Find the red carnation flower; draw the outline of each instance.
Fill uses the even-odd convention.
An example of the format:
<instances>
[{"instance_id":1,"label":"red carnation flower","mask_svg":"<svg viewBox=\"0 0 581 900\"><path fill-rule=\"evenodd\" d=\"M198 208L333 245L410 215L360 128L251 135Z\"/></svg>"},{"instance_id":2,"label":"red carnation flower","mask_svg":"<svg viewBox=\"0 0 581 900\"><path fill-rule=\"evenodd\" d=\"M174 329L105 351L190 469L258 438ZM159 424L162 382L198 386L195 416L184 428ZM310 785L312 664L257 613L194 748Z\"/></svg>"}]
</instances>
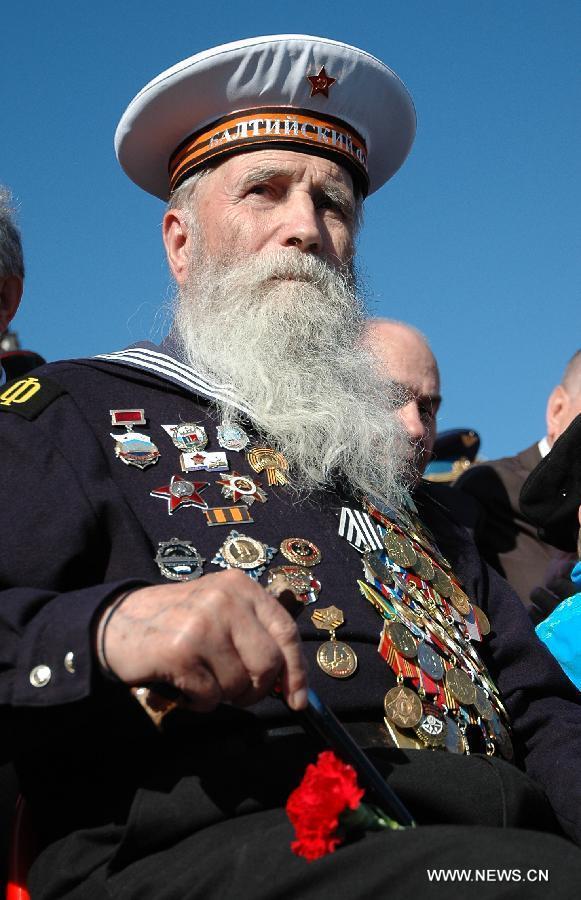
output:
<instances>
[{"instance_id":1,"label":"red carnation flower","mask_svg":"<svg viewBox=\"0 0 581 900\"><path fill-rule=\"evenodd\" d=\"M316 764L310 764L307 768L301 784L291 794L287 802L286 811L295 829L296 839L291 845L292 851L308 860L317 859L333 851L344 840L345 834L341 834L341 814L349 810L357 810L364 792L357 784L357 775L353 768L339 760L331 750L320 753Z\"/></svg>"},{"instance_id":2,"label":"red carnation flower","mask_svg":"<svg viewBox=\"0 0 581 900\"><path fill-rule=\"evenodd\" d=\"M287 802L286 811L295 830L296 840L290 845L293 852L309 861L314 860L334 851L351 833L360 833L366 830L399 829L403 827L378 808L361 802L364 792L358 785L356 772L350 765L343 763L331 750L320 753L316 764L308 765L301 784L291 794Z\"/></svg>"}]
</instances>

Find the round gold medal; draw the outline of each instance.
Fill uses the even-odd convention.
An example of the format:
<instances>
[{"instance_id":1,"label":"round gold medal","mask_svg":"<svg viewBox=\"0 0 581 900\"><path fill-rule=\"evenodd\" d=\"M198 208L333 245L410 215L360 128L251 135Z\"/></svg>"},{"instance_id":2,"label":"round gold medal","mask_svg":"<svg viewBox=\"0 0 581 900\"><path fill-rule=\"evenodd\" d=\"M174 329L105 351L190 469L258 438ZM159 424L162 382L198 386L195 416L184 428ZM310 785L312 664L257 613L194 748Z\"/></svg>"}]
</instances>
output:
<instances>
[{"instance_id":1,"label":"round gold medal","mask_svg":"<svg viewBox=\"0 0 581 900\"><path fill-rule=\"evenodd\" d=\"M399 566L409 567L415 563L417 559L417 555L410 541L404 536L392 530L387 530L382 539L389 558Z\"/></svg>"},{"instance_id":2,"label":"round gold medal","mask_svg":"<svg viewBox=\"0 0 581 900\"><path fill-rule=\"evenodd\" d=\"M411 567L416 574L424 581L431 581L434 575L434 566L428 556L421 552L416 552L417 556L416 560Z\"/></svg>"},{"instance_id":3,"label":"round gold medal","mask_svg":"<svg viewBox=\"0 0 581 900\"><path fill-rule=\"evenodd\" d=\"M480 631L483 636L488 635L491 629L490 623L486 615L480 607L472 603L472 608Z\"/></svg>"},{"instance_id":4,"label":"round gold medal","mask_svg":"<svg viewBox=\"0 0 581 900\"><path fill-rule=\"evenodd\" d=\"M302 538L286 538L281 542L280 551L284 557L294 564L309 567L318 564L321 560L321 553L318 547L310 541Z\"/></svg>"},{"instance_id":5,"label":"round gold medal","mask_svg":"<svg viewBox=\"0 0 581 900\"><path fill-rule=\"evenodd\" d=\"M463 670L453 667L446 671L445 678L446 686L454 698L465 706L473 704L476 698L476 692L475 687L471 679Z\"/></svg>"},{"instance_id":6,"label":"round gold medal","mask_svg":"<svg viewBox=\"0 0 581 900\"><path fill-rule=\"evenodd\" d=\"M395 621L386 622L385 627L393 644L398 652L403 656L407 658L414 658L417 654L417 642L410 630L406 626L399 622Z\"/></svg>"},{"instance_id":7,"label":"round gold medal","mask_svg":"<svg viewBox=\"0 0 581 900\"><path fill-rule=\"evenodd\" d=\"M439 568L435 567L434 575L431 580L434 587L441 596L445 598L450 598L453 592L453 584L450 578Z\"/></svg>"},{"instance_id":8,"label":"round gold medal","mask_svg":"<svg viewBox=\"0 0 581 900\"><path fill-rule=\"evenodd\" d=\"M469 615L471 607L467 596L458 585L453 583L452 587L453 589L450 598L450 602L461 615Z\"/></svg>"},{"instance_id":9,"label":"round gold medal","mask_svg":"<svg viewBox=\"0 0 581 900\"><path fill-rule=\"evenodd\" d=\"M350 646L343 642L335 640L330 640L322 644L317 651L317 662L320 668L328 675L334 678L343 679L350 677L356 671L358 662L356 654Z\"/></svg>"},{"instance_id":10,"label":"round gold medal","mask_svg":"<svg viewBox=\"0 0 581 900\"><path fill-rule=\"evenodd\" d=\"M403 685L398 685L387 692L384 698L384 708L387 718L400 728L412 728L420 723L423 715L423 709L421 701L418 695L413 691Z\"/></svg>"}]
</instances>

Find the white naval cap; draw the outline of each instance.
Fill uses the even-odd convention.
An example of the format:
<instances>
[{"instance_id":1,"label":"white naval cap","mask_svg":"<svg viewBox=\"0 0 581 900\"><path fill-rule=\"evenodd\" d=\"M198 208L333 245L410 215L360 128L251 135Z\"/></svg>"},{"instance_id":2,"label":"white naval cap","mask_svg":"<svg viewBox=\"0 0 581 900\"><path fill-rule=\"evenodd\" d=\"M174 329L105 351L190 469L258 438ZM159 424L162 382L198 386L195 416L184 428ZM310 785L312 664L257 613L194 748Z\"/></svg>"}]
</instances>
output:
<instances>
[{"instance_id":1,"label":"white naval cap","mask_svg":"<svg viewBox=\"0 0 581 900\"><path fill-rule=\"evenodd\" d=\"M190 57L155 77L133 99L119 122L115 137L116 156L128 176L142 188L164 200L195 171L207 164L214 164L232 153L265 148L297 150L329 157L346 166L359 180L363 193L371 193L383 185L404 162L415 136L416 120L412 99L398 76L378 59L355 47L331 39L301 35L276 35L251 38L218 46Z\"/></svg>"}]
</instances>

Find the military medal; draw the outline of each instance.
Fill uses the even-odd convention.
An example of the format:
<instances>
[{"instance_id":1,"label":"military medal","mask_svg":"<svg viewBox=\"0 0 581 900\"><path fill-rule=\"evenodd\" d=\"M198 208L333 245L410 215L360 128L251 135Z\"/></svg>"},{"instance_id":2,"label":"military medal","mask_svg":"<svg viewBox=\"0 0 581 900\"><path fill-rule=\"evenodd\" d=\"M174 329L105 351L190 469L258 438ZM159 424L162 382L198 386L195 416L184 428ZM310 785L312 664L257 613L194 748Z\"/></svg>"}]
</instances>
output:
<instances>
[{"instance_id":1,"label":"military medal","mask_svg":"<svg viewBox=\"0 0 581 900\"><path fill-rule=\"evenodd\" d=\"M201 577L203 564L205 561L197 550L190 542L175 537L166 542L159 542L155 561L164 577L171 580L180 581L189 581Z\"/></svg>"},{"instance_id":2,"label":"military medal","mask_svg":"<svg viewBox=\"0 0 581 900\"><path fill-rule=\"evenodd\" d=\"M474 684L468 675L461 669L453 667L446 671L445 676L445 683L447 688L455 699L464 706L472 705L476 699L476 692Z\"/></svg>"},{"instance_id":3,"label":"military medal","mask_svg":"<svg viewBox=\"0 0 581 900\"><path fill-rule=\"evenodd\" d=\"M124 427L128 430L123 434L110 433L111 437L116 441L115 454L124 463L142 469L157 462L160 456L160 452L149 436L132 430L135 425L144 425L146 421L143 409L114 409L109 411L111 416L111 424L120 427Z\"/></svg>"},{"instance_id":4,"label":"military medal","mask_svg":"<svg viewBox=\"0 0 581 900\"><path fill-rule=\"evenodd\" d=\"M387 692L384 698L384 708L386 716L397 726L401 728L411 728L419 724L423 716L423 710L422 703L418 695L412 690L406 687L401 683Z\"/></svg>"},{"instance_id":5,"label":"military medal","mask_svg":"<svg viewBox=\"0 0 581 900\"><path fill-rule=\"evenodd\" d=\"M314 578L309 569L296 565L284 565L271 568L268 573L267 578L267 584L269 585L279 576L285 579L289 584L291 588L304 604L307 605L316 602L321 589L321 582Z\"/></svg>"},{"instance_id":6,"label":"military medal","mask_svg":"<svg viewBox=\"0 0 581 900\"><path fill-rule=\"evenodd\" d=\"M431 582L436 591L444 598L450 598L453 593L453 584L450 578L438 567L436 567Z\"/></svg>"},{"instance_id":7,"label":"military medal","mask_svg":"<svg viewBox=\"0 0 581 900\"><path fill-rule=\"evenodd\" d=\"M401 535L392 530L387 530L383 537L383 544L390 559L398 566L409 567L413 565L417 560L417 554L413 547L412 543L403 535Z\"/></svg>"},{"instance_id":8,"label":"military medal","mask_svg":"<svg viewBox=\"0 0 581 900\"><path fill-rule=\"evenodd\" d=\"M277 552L277 548L270 546L256 539L232 530L212 560L212 563L218 565L222 568L238 568L243 570L256 581L265 570L266 566Z\"/></svg>"},{"instance_id":9,"label":"military medal","mask_svg":"<svg viewBox=\"0 0 581 900\"><path fill-rule=\"evenodd\" d=\"M374 578L381 582L385 586L393 584L394 580L390 571L386 565L382 561L378 552L368 552L364 553L363 560L364 568L369 570Z\"/></svg>"},{"instance_id":10,"label":"military medal","mask_svg":"<svg viewBox=\"0 0 581 900\"><path fill-rule=\"evenodd\" d=\"M444 677L444 668L442 660L439 654L425 641L421 641L418 645L417 652L417 660L420 667L432 680L439 681Z\"/></svg>"},{"instance_id":11,"label":"military medal","mask_svg":"<svg viewBox=\"0 0 581 900\"><path fill-rule=\"evenodd\" d=\"M410 659L417 656L417 642L410 630L403 623L396 621L390 621L385 623L385 628L390 639L396 650L404 657Z\"/></svg>"},{"instance_id":12,"label":"military medal","mask_svg":"<svg viewBox=\"0 0 581 900\"><path fill-rule=\"evenodd\" d=\"M221 486L223 496L231 500L235 503L241 501L250 507L256 500L263 504L267 499L267 495L256 481L233 470L231 474L225 475L222 479L217 479L215 483Z\"/></svg>"},{"instance_id":13,"label":"military medal","mask_svg":"<svg viewBox=\"0 0 581 900\"><path fill-rule=\"evenodd\" d=\"M280 551L285 558L294 564L310 567L319 563L321 559L321 553L318 547L309 540L301 538L286 538L281 542Z\"/></svg>"},{"instance_id":14,"label":"military medal","mask_svg":"<svg viewBox=\"0 0 581 900\"><path fill-rule=\"evenodd\" d=\"M434 566L428 556L420 551L416 551L417 557L415 561L411 566L412 570L424 581L431 581L434 575Z\"/></svg>"},{"instance_id":15,"label":"military medal","mask_svg":"<svg viewBox=\"0 0 581 900\"><path fill-rule=\"evenodd\" d=\"M178 475L174 475L171 479L170 483L150 491L150 495L157 498L166 499L168 507L168 514L171 515L178 509L184 507L192 506L204 509L208 507L198 492L206 487L209 482L199 482L187 480Z\"/></svg>"},{"instance_id":16,"label":"military medal","mask_svg":"<svg viewBox=\"0 0 581 900\"><path fill-rule=\"evenodd\" d=\"M282 453L266 446L259 446L247 451L247 460L252 469L257 473L266 472L268 485L270 486L287 484L288 480L286 474L288 470L288 464Z\"/></svg>"},{"instance_id":17,"label":"military medal","mask_svg":"<svg viewBox=\"0 0 581 900\"><path fill-rule=\"evenodd\" d=\"M434 704L424 702L423 707L423 714L420 722L412 729L422 743L430 747L440 747L445 745L448 728L446 718L440 709Z\"/></svg>"},{"instance_id":18,"label":"military medal","mask_svg":"<svg viewBox=\"0 0 581 900\"><path fill-rule=\"evenodd\" d=\"M225 449L238 452L246 448L250 441L250 439L242 427L235 425L222 425L216 427L218 444Z\"/></svg>"},{"instance_id":19,"label":"military medal","mask_svg":"<svg viewBox=\"0 0 581 900\"><path fill-rule=\"evenodd\" d=\"M478 685L475 685L475 697L473 703L479 715L484 719L488 721L492 719L494 715L494 709L483 688Z\"/></svg>"},{"instance_id":20,"label":"military medal","mask_svg":"<svg viewBox=\"0 0 581 900\"><path fill-rule=\"evenodd\" d=\"M460 614L464 616L470 613L471 605L468 597L457 584L453 583L452 586L452 593L450 597L450 603Z\"/></svg>"},{"instance_id":21,"label":"military medal","mask_svg":"<svg viewBox=\"0 0 581 900\"><path fill-rule=\"evenodd\" d=\"M170 437L175 447L183 452L189 452L204 449L208 442L207 434L204 427L195 423L180 423L182 424L162 425L162 427Z\"/></svg>"},{"instance_id":22,"label":"military medal","mask_svg":"<svg viewBox=\"0 0 581 900\"><path fill-rule=\"evenodd\" d=\"M189 472L201 470L210 471L227 471L229 467L228 461L225 453L219 452L207 452L199 450L180 454L180 465L183 472Z\"/></svg>"},{"instance_id":23,"label":"military medal","mask_svg":"<svg viewBox=\"0 0 581 900\"><path fill-rule=\"evenodd\" d=\"M446 718L447 731L445 737L445 746L448 751L453 753L462 754L466 753L466 749L467 745L466 740L462 731L455 720L450 714Z\"/></svg>"},{"instance_id":24,"label":"military medal","mask_svg":"<svg viewBox=\"0 0 581 900\"><path fill-rule=\"evenodd\" d=\"M490 623L486 615L480 607L472 603L472 609L481 635L485 636L489 634L491 629Z\"/></svg>"},{"instance_id":25,"label":"military medal","mask_svg":"<svg viewBox=\"0 0 581 900\"><path fill-rule=\"evenodd\" d=\"M330 631L330 640L322 644L318 649L316 658L319 666L326 674L334 678L343 679L352 675L357 670L357 656L349 645L336 639L335 635L336 629L344 623L344 616L342 611L334 606L328 608L315 610L310 619L316 628Z\"/></svg>"}]
</instances>

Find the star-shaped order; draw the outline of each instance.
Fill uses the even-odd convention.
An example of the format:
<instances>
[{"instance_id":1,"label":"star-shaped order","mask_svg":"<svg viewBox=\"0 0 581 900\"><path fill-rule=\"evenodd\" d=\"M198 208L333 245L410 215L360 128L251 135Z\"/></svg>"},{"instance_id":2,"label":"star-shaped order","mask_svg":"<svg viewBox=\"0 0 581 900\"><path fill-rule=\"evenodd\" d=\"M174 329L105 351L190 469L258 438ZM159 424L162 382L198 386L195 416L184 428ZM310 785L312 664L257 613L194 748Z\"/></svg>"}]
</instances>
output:
<instances>
[{"instance_id":1,"label":"star-shaped order","mask_svg":"<svg viewBox=\"0 0 581 900\"><path fill-rule=\"evenodd\" d=\"M318 74L314 75L308 75L307 78L311 84L311 92L310 96L313 97L318 94L321 94L327 98L329 97L329 87L336 83L336 79L328 76L325 70L325 65L320 70Z\"/></svg>"},{"instance_id":2,"label":"star-shaped order","mask_svg":"<svg viewBox=\"0 0 581 900\"><path fill-rule=\"evenodd\" d=\"M252 479L235 471L230 474L226 475L221 479L217 479L215 483L222 486L222 492L225 497L231 499L236 503L241 500L248 505L252 505L256 499L264 503L267 499L267 495L258 484Z\"/></svg>"},{"instance_id":3,"label":"star-shaped order","mask_svg":"<svg viewBox=\"0 0 581 900\"><path fill-rule=\"evenodd\" d=\"M207 505L201 497L199 492L208 486L208 482L200 482L187 480L178 475L174 475L168 485L162 486L151 491L150 496L168 500L168 514L172 515L175 510L183 507L192 506L200 508L207 509Z\"/></svg>"}]
</instances>

